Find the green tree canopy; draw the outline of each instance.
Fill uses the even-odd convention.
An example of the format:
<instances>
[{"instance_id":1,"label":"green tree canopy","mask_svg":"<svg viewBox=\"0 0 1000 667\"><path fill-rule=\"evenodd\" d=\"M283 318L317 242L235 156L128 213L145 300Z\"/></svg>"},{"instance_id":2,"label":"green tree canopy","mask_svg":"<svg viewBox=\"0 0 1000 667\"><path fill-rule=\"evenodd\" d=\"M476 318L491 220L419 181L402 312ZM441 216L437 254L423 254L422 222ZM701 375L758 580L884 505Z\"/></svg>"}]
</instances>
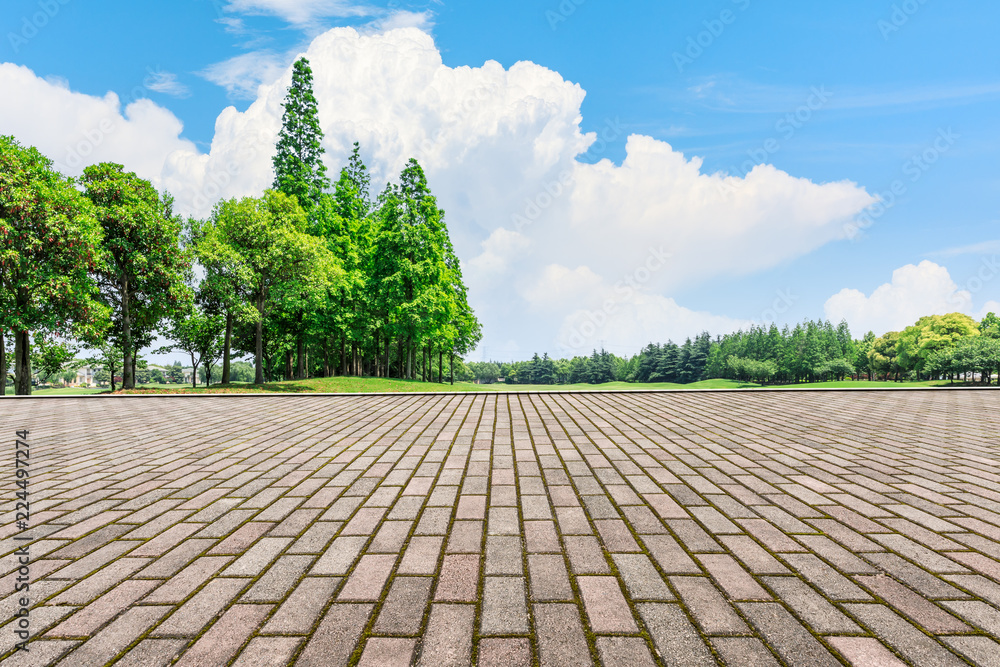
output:
<instances>
[{"instance_id":1,"label":"green tree canopy","mask_svg":"<svg viewBox=\"0 0 1000 667\"><path fill-rule=\"evenodd\" d=\"M944 315L934 315L922 317L913 325L903 330L899 335L897 352L900 366L906 370L914 370L919 373L924 371L924 365L929 355L936 351L955 348L965 337L980 336L979 326L973 318L961 313L951 313Z\"/></svg>"},{"instance_id":2,"label":"green tree canopy","mask_svg":"<svg viewBox=\"0 0 1000 667\"><path fill-rule=\"evenodd\" d=\"M70 335L94 343L108 326L108 309L100 303L93 274L100 264L101 229L90 203L74 186L73 182L52 169L52 162L35 149L22 147L13 137L0 136L0 289L0 375L7 376L4 334L13 334L15 338L14 361L16 394L29 394L31 388L30 331Z\"/></svg>"},{"instance_id":3,"label":"green tree canopy","mask_svg":"<svg viewBox=\"0 0 1000 667\"><path fill-rule=\"evenodd\" d=\"M150 183L114 163L103 163L84 169L84 183L87 196L94 204L103 231L102 260L98 273L102 296L112 312L114 338L123 351L123 389L134 389L133 360L137 347L135 338L146 344L152 341L152 333L162 319L190 296L184 280L190 267L189 258L180 246L181 220L172 214L172 198L160 196Z\"/></svg>"}]
</instances>

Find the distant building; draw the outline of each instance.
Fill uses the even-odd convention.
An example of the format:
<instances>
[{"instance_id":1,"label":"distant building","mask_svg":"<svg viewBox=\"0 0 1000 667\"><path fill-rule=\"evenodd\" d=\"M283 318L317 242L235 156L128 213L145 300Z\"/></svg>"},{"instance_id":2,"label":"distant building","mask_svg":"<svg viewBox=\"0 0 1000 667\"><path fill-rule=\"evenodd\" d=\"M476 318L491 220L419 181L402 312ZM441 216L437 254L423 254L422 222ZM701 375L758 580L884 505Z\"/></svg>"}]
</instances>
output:
<instances>
[{"instance_id":1,"label":"distant building","mask_svg":"<svg viewBox=\"0 0 1000 667\"><path fill-rule=\"evenodd\" d=\"M75 380L70 381L69 385L74 387L89 386L95 386L96 382L94 378L94 369L89 366L80 367L76 372L77 374Z\"/></svg>"}]
</instances>

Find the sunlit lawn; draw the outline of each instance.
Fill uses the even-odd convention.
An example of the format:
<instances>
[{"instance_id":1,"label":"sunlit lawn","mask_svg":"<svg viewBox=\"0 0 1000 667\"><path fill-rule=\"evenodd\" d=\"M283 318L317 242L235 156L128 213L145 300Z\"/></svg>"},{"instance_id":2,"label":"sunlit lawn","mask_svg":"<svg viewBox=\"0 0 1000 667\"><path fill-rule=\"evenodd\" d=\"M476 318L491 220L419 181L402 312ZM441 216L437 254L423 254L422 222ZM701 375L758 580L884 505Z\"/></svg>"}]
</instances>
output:
<instances>
[{"instance_id":1,"label":"sunlit lawn","mask_svg":"<svg viewBox=\"0 0 1000 667\"><path fill-rule=\"evenodd\" d=\"M196 390L187 384L146 384L127 392L119 391L115 393L142 394L237 393L387 393L410 392L486 392L509 391L681 390L730 389L761 389L760 385L723 379L708 380L686 385L667 383L635 383L615 382L598 385L584 384L556 385L509 385L502 383L479 385L469 382L443 383L374 378L334 377L261 384L233 383L226 387L216 384L208 388L200 384ZM856 381L847 380L839 382L810 383L790 385L770 385L766 388L796 389L857 389L961 386L944 381L906 382ZM36 389L31 395L41 396L109 394L109 387L59 388ZM7 395L13 394L13 388L8 386Z\"/></svg>"},{"instance_id":2,"label":"sunlit lawn","mask_svg":"<svg viewBox=\"0 0 1000 667\"><path fill-rule=\"evenodd\" d=\"M374 393L421 392L563 391L626 390L687 390L710 389L760 389L759 385L722 379L708 380L686 385L666 383L635 383L615 382L598 385L584 384L558 385L509 385L501 383L489 385L479 385L469 382L443 383L374 378L335 377L270 383L259 385L234 383L227 387L216 385L206 388L200 385L196 390L186 385L163 385L118 393ZM800 389L849 388L856 389L948 386L948 381L916 382L885 382L849 381L777 386L783 389Z\"/></svg>"}]
</instances>

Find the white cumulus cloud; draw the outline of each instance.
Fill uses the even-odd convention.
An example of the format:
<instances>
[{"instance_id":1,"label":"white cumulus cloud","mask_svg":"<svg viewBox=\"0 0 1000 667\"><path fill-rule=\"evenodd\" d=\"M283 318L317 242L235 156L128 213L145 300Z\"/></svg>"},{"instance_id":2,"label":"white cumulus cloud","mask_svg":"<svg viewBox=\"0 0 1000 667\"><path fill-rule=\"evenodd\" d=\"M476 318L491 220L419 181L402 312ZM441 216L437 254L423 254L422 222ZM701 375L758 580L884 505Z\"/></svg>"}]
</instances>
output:
<instances>
[{"instance_id":1,"label":"white cumulus cloud","mask_svg":"<svg viewBox=\"0 0 1000 667\"><path fill-rule=\"evenodd\" d=\"M174 153L194 154L197 147L181 137L183 125L172 113L148 99L140 99L124 104L114 92L98 97L74 92L63 82L47 80L37 77L29 68L8 63L0 63L0 89L8 93L0 97L0 127L23 143L34 146L53 160L59 169L69 175L80 175L84 166L104 161L122 162L129 169L162 185L161 175L166 160Z\"/></svg>"},{"instance_id":2,"label":"white cumulus cloud","mask_svg":"<svg viewBox=\"0 0 1000 667\"><path fill-rule=\"evenodd\" d=\"M880 335L890 331L899 331L917 321L920 317L958 312L972 314L973 308L971 291L958 287L946 268L928 260L924 260L917 265L909 264L893 271L891 282L881 285L868 295L856 289L845 289L831 297L825 304L826 318L834 322L846 319L854 332L862 333L870 330Z\"/></svg>"},{"instance_id":3,"label":"white cumulus cloud","mask_svg":"<svg viewBox=\"0 0 1000 667\"><path fill-rule=\"evenodd\" d=\"M358 140L377 188L396 176L409 157L418 157L443 208L487 337L484 345L555 351L581 311L599 307L604 293L631 278L638 282L635 295L607 325L605 338L645 342L731 328L739 322L683 309L668 295L718 276L739 276L761 271L845 237L845 226L875 199L851 181L820 184L762 165L742 178L703 172L700 158L684 156L665 142L641 135L629 136L624 163L576 161L588 149L599 154L598 135L581 131L584 90L550 69L525 61L506 68L491 60L478 67L447 67L430 34L412 27L376 33L338 27L315 38L303 53L312 63L328 165L335 175ZM173 194L182 213L205 216L218 198L258 194L273 181L271 161L295 54L262 54L230 60L205 74L234 94L250 95L254 100L245 111L227 107L218 117L210 150L205 154L181 137L182 123L166 109L146 100L122 106L112 93L102 98L77 94L13 65L0 65L0 86L11 93L0 100L0 125L64 164L67 151L107 118L116 126L83 158L86 163L114 159ZM335 2L290 3L277 0L234 0L232 7L241 11L269 11L296 22L347 5ZM614 119L606 119L603 141L620 132ZM649 270L650 256L664 258Z\"/></svg>"}]
</instances>

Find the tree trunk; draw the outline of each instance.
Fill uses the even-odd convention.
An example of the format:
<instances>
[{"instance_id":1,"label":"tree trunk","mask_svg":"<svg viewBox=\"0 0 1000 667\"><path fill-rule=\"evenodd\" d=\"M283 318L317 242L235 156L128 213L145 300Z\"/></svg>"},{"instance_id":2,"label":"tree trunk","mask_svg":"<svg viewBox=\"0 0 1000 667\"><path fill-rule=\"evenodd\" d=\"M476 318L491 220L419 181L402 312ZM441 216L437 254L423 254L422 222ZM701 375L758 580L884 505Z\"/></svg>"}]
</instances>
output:
<instances>
[{"instance_id":1,"label":"tree trunk","mask_svg":"<svg viewBox=\"0 0 1000 667\"><path fill-rule=\"evenodd\" d=\"M359 369L357 344L354 340L351 343L351 375L357 378L360 374Z\"/></svg>"},{"instance_id":2,"label":"tree trunk","mask_svg":"<svg viewBox=\"0 0 1000 667\"><path fill-rule=\"evenodd\" d=\"M304 379L309 379L310 375L309 367L309 349L308 344L305 348L305 358L304 375Z\"/></svg>"},{"instance_id":3,"label":"tree trunk","mask_svg":"<svg viewBox=\"0 0 1000 667\"><path fill-rule=\"evenodd\" d=\"M454 385L454 353L450 353L450 376L451 384Z\"/></svg>"},{"instance_id":4,"label":"tree trunk","mask_svg":"<svg viewBox=\"0 0 1000 667\"><path fill-rule=\"evenodd\" d=\"M397 364L398 365L394 373L391 368L392 355L392 351L390 348L387 358L388 377L401 378L402 374L401 370L402 366L401 362L402 356L402 343L400 338L396 342L395 349Z\"/></svg>"},{"instance_id":5,"label":"tree trunk","mask_svg":"<svg viewBox=\"0 0 1000 667\"><path fill-rule=\"evenodd\" d=\"M443 350L439 348L439 353L438 376L438 383L443 383Z\"/></svg>"},{"instance_id":6,"label":"tree trunk","mask_svg":"<svg viewBox=\"0 0 1000 667\"><path fill-rule=\"evenodd\" d=\"M198 365L195 361L194 354L191 354L192 364L192 385L195 390L197 387L197 371Z\"/></svg>"},{"instance_id":7,"label":"tree trunk","mask_svg":"<svg viewBox=\"0 0 1000 667\"><path fill-rule=\"evenodd\" d=\"M258 315L258 320L256 324L255 341L255 384L263 384L264 380L264 373L263 366L264 362L263 355L263 297L259 296L257 305Z\"/></svg>"},{"instance_id":8,"label":"tree trunk","mask_svg":"<svg viewBox=\"0 0 1000 667\"><path fill-rule=\"evenodd\" d=\"M26 396L31 394L31 375L30 352L30 335L28 331L15 332L15 395Z\"/></svg>"},{"instance_id":9,"label":"tree trunk","mask_svg":"<svg viewBox=\"0 0 1000 667\"><path fill-rule=\"evenodd\" d=\"M300 334L297 338L296 361L295 379L304 379L305 375L305 355L304 334Z\"/></svg>"},{"instance_id":10,"label":"tree trunk","mask_svg":"<svg viewBox=\"0 0 1000 667\"><path fill-rule=\"evenodd\" d=\"M227 310L226 317L226 328L224 342L223 367L222 370L222 384L230 384L231 367L231 346L233 323L232 313Z\"/></svg>"},{"instance_id":11,"label":"tree trunk","mask_svg":"<svg viewBox=\"0 0 1000 667\"><path fill-rule=\"evenodd\" d=\"M408 339L406 347L406 379L410 380L414 379L413 369L414 363L414 344Z\"/></svg>"},{"instance_id":12,"label":"tree trunk","mask_svg":"<svg viewBox=\"0 0 1000 667\"><path fill-rule=\"evenodd\" d=\"M129 304L128 284L127 279L123 279L121 285L122 291L121 295L122 311L122 345L124 353L123 366L123 374L122 389L134 389L134 381L132 357L132 340Z\"/></svg>"},{"instance_id":13,"label":"tree trunk","mask_svg":"<svg viewBox=\"0 0 1000 667\"><path fill-rule=\"evenodd\" d=\"M342 335L340 342L340 365L341 369L340 374L343 376L349 375L348 374L346 351L346 335Z\"/></svg>"},{"instance_id":14,"label":"tree trunk","mask_svg":"<svg viewBox=\"0 0 1000 667\"><path fill-rule=\"evenodd\" d=\"M285 356L284 380L288 381L292 379L293 370L292 365L292 354L291 350L285 349Z\"/></svg>"},{"instance_id":15,"label":"tree trunk","mask_svg":"<svg viewBox=\"0 0 1000 667\"><path fill-rule=\"evenodd\" d=\"M389 378L390 376L390 363L391 345L391 341L388 334L385 339L384 346L385 351L384 360L384 376L382 377Z\"/></svg>"}]
</instances>

